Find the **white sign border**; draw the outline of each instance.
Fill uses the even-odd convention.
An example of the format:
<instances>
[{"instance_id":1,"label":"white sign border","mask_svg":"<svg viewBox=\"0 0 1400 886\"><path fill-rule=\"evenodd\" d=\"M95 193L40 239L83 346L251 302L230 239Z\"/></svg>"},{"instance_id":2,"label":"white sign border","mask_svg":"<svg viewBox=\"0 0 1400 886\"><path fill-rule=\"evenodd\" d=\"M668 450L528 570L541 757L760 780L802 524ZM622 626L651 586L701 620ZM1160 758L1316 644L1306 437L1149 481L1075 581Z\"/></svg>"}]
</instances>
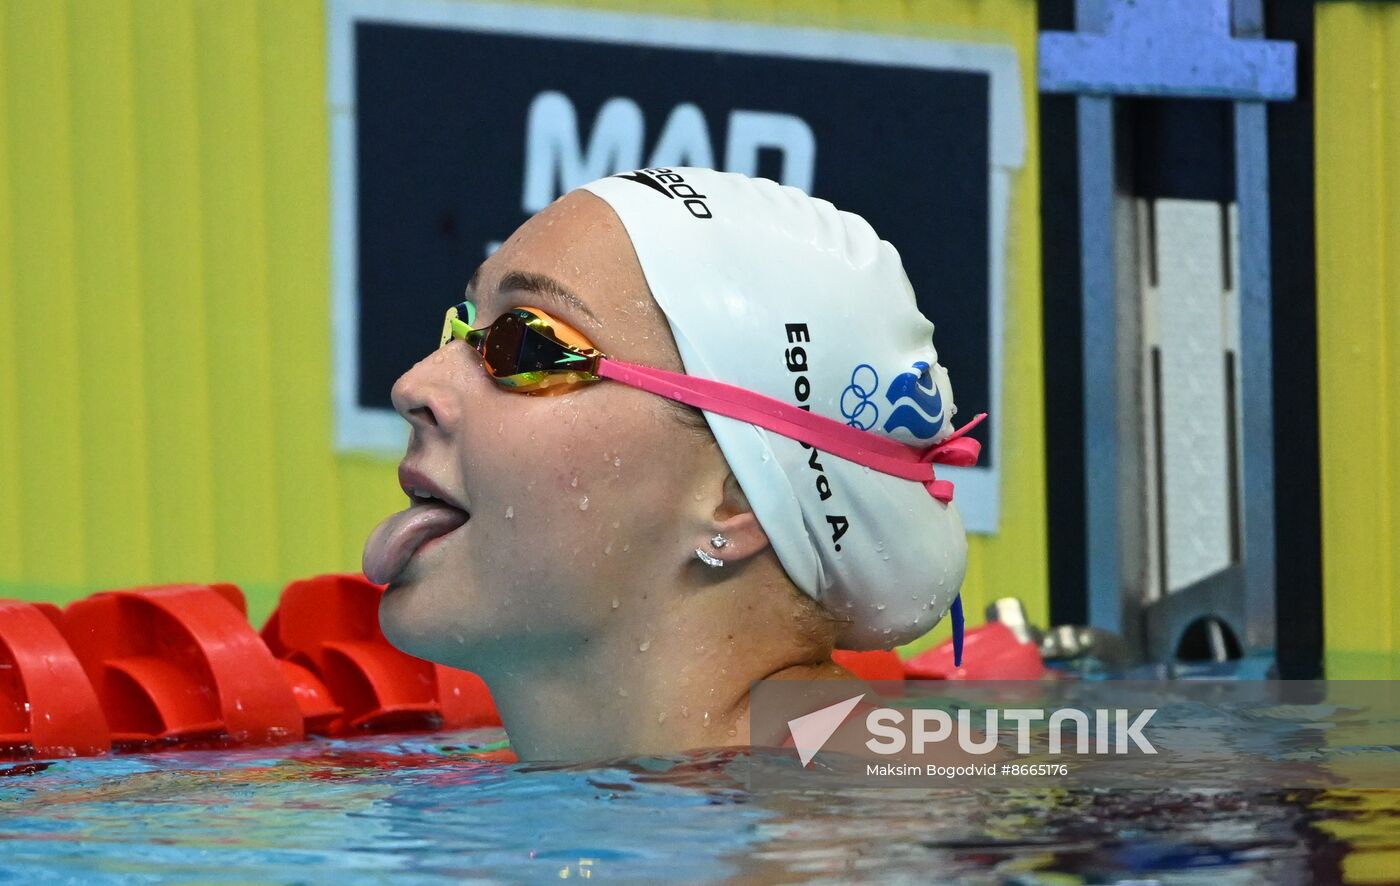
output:
<instances>
[{"instance_id":1,"label":"white sign border","mask_svg":"<svg viewBox=\"0 0 1400 886\"><path fill-rule=\"evenodd\" d=\"M994 533L999 523L1000 477L1003 454L997 411L1002 403L1007 237L1012 173L1025 162L1025 122L1018 58L1013 48L1003 44L958 43L827 29L749 24L668 16L588 11L555 7L433 0L330 0L327 9L328 43L328 92L331 132L332 323L336 451L388 455L401 454L407 441L407 424L392 411L364 408L358 402L358 216L354 28L362 22L428 26L529 36L897 66L982 71L990 76L989 137L989 357L991 382L988 430L991 468L939 467L939 475L957 484L959 510L969 532Z\"/></svg>"}]
</instances>

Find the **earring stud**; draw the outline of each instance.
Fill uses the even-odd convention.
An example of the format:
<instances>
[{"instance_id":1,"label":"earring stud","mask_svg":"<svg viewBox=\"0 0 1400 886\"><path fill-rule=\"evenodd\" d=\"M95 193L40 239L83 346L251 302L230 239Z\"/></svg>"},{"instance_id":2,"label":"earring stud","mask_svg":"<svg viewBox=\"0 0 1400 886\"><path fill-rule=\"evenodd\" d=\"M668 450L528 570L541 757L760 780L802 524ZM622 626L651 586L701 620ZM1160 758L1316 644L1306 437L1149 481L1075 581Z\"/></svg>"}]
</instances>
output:
<instances>
[{"instance_id":1,"label":"earring stud","mask_svg":"<svg viewBox=\"0 0 1400 886\"><path fill-rule=\"evenodd\" d=\"M696 548L695 552L698 558L709 567L716 568L725 566L724 561L711 555L700 548Z\"/></svg>"},{"instance_id":2,"label":"earring stud","mask_svg":"<svg viewBox=\"0 0 1400 886\"><path fill-rule=\"evenodd\" d=\"M717 533L710 541L711 546L717 549L721 549L729 545L730 541L725 536Z\"/></svg>"}]
</instances>

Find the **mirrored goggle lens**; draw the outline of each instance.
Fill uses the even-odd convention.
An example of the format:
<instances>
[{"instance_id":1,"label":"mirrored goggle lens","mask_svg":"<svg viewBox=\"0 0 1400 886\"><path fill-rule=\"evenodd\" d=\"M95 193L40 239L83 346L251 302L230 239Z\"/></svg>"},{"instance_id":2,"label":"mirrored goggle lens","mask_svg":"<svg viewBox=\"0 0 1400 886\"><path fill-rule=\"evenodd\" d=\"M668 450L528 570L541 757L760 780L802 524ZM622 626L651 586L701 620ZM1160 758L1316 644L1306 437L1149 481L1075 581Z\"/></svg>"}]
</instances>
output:
<instances>
[{"instance_id":1,"label":"mirrored goggle lens","mask_svg":"<svg viewBox=\"0 0 1400 886\"><path fill-rule=\"evenodd\" d=\"M540 383L578 359L562 345L531 325L532 316L518 309L501 316L490 328L482 350L485 365L492 376L503 382L517 386L525 386Z\"/></svg>"},{"instance_id":2,"label":"mirrored goggle lens","mask_svg":"<svg viewBox=\"0 0 1400 886\"><path fill-rule=\"evenodd\" d=\"M512 312L501 316L487 330L481 351L488 371L495 377L501 378L521 372L522 358L524 354L529 330L524 321Z\"/></svg>"}]
</instances>

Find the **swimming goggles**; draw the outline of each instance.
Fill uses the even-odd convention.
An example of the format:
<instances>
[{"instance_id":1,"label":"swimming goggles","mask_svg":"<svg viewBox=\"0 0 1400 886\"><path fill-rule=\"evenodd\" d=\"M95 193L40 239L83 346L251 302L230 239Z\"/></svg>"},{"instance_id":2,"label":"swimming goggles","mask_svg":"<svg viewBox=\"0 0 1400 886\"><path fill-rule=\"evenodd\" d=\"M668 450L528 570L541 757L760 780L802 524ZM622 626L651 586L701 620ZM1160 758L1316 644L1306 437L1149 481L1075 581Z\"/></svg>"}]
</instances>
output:
<instances>
[{"instance_id":1,"label":"swimming goggles","mask_svg":"<svg viewBox=\"0 0 1400 886\"><path fill-rule=\"evenodd\" d=\"M476 327L476 305L466 300L447 310L439 347L459 339L479 353L488 375L501 387L520 392L540 392L552 387L611 380L709 412L747 422L819 450L896 477L921 482L934 498L947 504L953 497L953 483L935 477L934 463L963 466L976 465L981 443L965 435L987 417L981 413L940 443L922 450L746 389L705 378L625 362L601 353L570 327L533 306L509 309L488 326ZM959 595L951 606L955 664L960 666L963 635L963 613Z\"/></svg>"}]
</instances>

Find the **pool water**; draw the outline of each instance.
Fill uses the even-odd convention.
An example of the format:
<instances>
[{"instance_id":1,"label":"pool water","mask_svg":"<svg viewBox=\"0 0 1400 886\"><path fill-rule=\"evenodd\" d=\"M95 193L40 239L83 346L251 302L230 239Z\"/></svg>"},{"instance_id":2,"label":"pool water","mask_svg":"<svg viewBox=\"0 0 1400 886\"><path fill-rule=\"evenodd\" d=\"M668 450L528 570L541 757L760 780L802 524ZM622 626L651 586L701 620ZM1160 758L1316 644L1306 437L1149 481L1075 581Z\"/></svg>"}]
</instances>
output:
<instances>
[{"instance_id":1,"label":"pool water","mask_svg":"<svg viewBox=\"0 0 1400 886\"><path fill-rule=\"evenodd\" d=\"M745 752L715 751L569 767L497 762L486 753L504 737L498 731L314 741L275 748L182 751L0 765L0 883L325 883L391 880L395 883L534 882L568 879L645 882L773 882L1218 883L1400 882L1400 790L1209 792L946 788L927 791L748 792L736 772Z\"/></svg>"}]
</instances>

